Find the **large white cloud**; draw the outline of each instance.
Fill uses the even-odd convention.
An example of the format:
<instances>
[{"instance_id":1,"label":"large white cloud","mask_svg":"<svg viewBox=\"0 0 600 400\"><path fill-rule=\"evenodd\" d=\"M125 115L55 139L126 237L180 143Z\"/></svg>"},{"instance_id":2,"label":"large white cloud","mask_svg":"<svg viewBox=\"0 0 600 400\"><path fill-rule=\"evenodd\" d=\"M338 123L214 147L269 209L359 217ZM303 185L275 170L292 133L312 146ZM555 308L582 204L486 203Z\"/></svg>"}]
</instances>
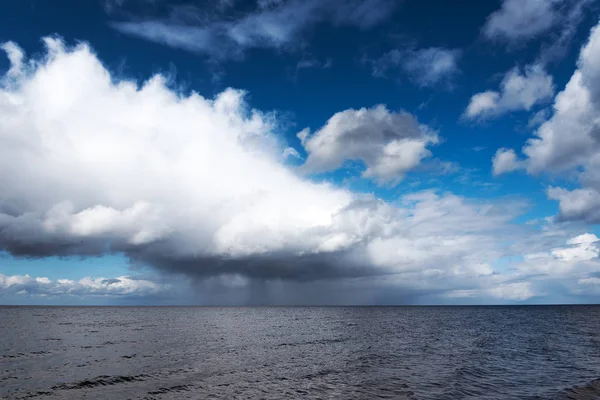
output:
<instances>
[{"instance_id":1,"label":"large white cloud","mask_svg":"<svg viewBox=\"0 0 600 400\"><path fill-rule=\"evenodd\" d=\"M523 148L524 160L518 162L532 174L546 173L577 176L583 188L571 191L554 187L548 191L549 197L560 201L560 218L564 220L581 220L593 223L600 222L600 215L597 211L600 195L600 121L600 23L590 33L588 41L581 50L576 70L562 92L557 94L554 103L552 116L535 131L535 136L529 139Z\"/></svg>"},{"instance_id":2,"label":"large white cloud","mask_svg":"<svg viewBox=\"0 0 600 400\"><path fill-rule=\"evenodd\" d=\"M250 109L243 100L243 92L229 89L210 100L197 94L185 95L170 90L159 75L141 84L120 79L105 69L86 44L67 49L59 39L45 39L48 52L42 60L27 60L15 44L6 46L14 64L2 80L0 92L0 248L15 255L32 256L65 255L95 255L121 251L134 262L148 263L162 271L178 272L207 281L224 278L228 287L271 288L282 296L293 289L306 295L306 282L320 282L324 300L341 284L354 294L367 278L369 293L383 290L395 299L427 293L439 295L454 290L476 290L508 299L525 299L525 287L509 286L514 276L495 271L494 262L515 252L509 242L527 239L525 228L512 225L511 220L523 211L523 205L512 201L499 204L465 199L452 194L429 191L404 196L392 203L325 184L313 183L285 164L281 154L286 146L276 137L277 121L272 115ZM375 151L377 158L364 157L373 177L394 181L422 158L426 144L435 142L438 135L420 126L410 115L379 108L343 111L312 136L304 137L306 146L314 138L332 139L336 145L352 139ZM16 293L19 283L41 293L68 293L71 287L121 294L161 291L165 288L148 279L123 279L65 283L24 277L27 271L17 275L2 277L2 292ZM382 129L370 141L360 135L353 137L351 126L365 127L364 119Z\"/></svg>"},{"instance_id":3,"label":"large white cloud","mask_svg":"<svg viewBox=\"0 0 600 400\"><path fill-rule=\"evenodd\" d=\"M0 96L0 121L2 202L17 206L17 213L0 214L4 240L14 244L39 242L84 240L81 246L96 246L98 241L108 237L123 245L141 245L180 236L172 245L178 254L241 254L284 250L312 251L313 244L291 240L300 232L330 224L332 216L352 201L353 194L324 185L305 182L278 162L270 117L246 108L240 91L227 90L211 101L196 94L183 98L168 89L159 75L138 88L134 82L123 81L113 84L110 75L84 44L73 51L64 50L61 41L46 39L49 52L47 60L24 71L22 77L6 82Z\"/></svg>"}]
</instances>

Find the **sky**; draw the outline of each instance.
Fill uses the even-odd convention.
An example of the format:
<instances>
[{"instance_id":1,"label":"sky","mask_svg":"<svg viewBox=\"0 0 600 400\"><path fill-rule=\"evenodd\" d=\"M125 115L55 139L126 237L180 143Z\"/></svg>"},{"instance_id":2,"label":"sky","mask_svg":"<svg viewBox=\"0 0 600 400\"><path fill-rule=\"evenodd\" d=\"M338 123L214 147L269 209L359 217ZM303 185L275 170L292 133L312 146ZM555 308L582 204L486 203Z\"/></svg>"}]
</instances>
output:
<instances>
[{"instance_id":1,"label":"sky","mask_svg":"<svg viewBox=\"0 0 600 400\"><path fill-rule=\"evenodd\" d=\"M0 246L0 304L133 305L381 305L559 304L600 303L600 0L196 0L6 0L0 3Z\"/></svg>"}]
</instances>

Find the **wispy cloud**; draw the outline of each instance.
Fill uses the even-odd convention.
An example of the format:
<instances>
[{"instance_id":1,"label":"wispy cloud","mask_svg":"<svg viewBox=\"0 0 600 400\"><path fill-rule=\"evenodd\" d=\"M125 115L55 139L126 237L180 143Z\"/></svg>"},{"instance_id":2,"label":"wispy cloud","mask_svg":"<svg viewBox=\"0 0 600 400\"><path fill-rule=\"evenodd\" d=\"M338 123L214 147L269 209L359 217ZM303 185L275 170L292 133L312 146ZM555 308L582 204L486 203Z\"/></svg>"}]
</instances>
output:
<instances>
[{"instance_id":1,"label":"wispy cloud","mask_svg":"<svg viewBox=\"0 0 600 400\"><path fill-rule=\"evenodd\" d=\"M304 36L315 25L324 21L337 25L348 25L363 29L369 29L387 18L395 6L395 2L390 0L338 0L326 2L315 0L289 0L285 1L259 1L253 10L240 16L239 13L229 13L218 8L211 12L186 5L184 13L179 7L172 7L169 16L163 18L147 17L136 15L135 19L110 22L113 28L123 33L177 48L197 53L201 53L216 59L240 58L246 50L253 48L296 49Z\"/></svg>"},{"instance_id":2,"label":"wispy cloud","mask_svg":"<svg viewBox=\"0 0 600 400\"><path fill-rule=\"evenodd\" d=\"M542 40L538 58L536 62L543 65L563 57L579 27L580 23L586 12L597 0L503 0L500 8L489 16L482 30L484 37L491 41L506 44L510 47L520 46L534 40Z\"/></svg>"},{"instance_id":3,"label":"wispy cloud","mask_svg":"<svg viewBox=\"0 0 600 400\"><path fill-rule=\"evenodd\" d=\"M461 51L457 49L447 49L437 47L414 49L405 49L403 50L395 49L385 54L377 60L372 62L374 76L385 76L391 73L398 74L398 69L409 76L410 79L418 85L424 87L431 87L436 86L449 87L453 87L453 80L459 72L458 62L461 55Z\"/></svg>"},{"instance_id":4,"label":"wispy cloud","mask_svg":"<svg viewBox=\"0 0 600 400\"><path fill-rule=\"evenodd\" d=\"M500 8L489 16L483 30L484 35L489 39L500 40L529 40L548 30L560 21L562 15L559 6L567 2L564 0L504 0Z\"/></svg>"}]
</instances>

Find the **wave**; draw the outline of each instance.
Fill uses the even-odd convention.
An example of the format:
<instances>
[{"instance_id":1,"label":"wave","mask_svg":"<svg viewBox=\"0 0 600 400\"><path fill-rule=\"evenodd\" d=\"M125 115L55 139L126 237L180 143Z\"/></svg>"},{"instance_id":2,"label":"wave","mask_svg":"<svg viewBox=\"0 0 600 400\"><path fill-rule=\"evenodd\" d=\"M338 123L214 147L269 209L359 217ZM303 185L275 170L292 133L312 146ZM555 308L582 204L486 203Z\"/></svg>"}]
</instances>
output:
<instances>
[{"instance_id":1,"label":"wave","mask_svg":"<svg viewBox=\"0 0 600 400\"><path fill-rule=\"evenodd\" d=\"M566 390L564 399L575 400L596 400L600 399L600 378L592 381L582 386L575 386Z\"/></svg>"},{"instance_id":2,"label":"wave","mask_svg":"<svg viewBox=\"0 0 600 400\"><path fill-rule=\"evenodd\" d=\"M131 382L138 381L142 381L146 380L150 376L145 374L133 376L114 376L102 375L92 379L88 379L73 383L65 383L53 386L52 389L55 390L65 390L82 389L91 388L99 386L109 386L118 384Z\"/></svg>"}]
</instances>

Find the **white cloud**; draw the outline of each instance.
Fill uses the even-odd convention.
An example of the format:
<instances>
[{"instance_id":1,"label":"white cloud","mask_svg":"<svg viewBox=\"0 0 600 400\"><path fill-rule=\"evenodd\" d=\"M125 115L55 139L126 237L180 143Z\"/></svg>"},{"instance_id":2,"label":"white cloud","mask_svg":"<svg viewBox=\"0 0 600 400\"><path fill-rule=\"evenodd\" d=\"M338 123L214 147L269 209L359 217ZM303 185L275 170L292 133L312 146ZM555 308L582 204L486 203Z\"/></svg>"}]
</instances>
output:
<instances>
[{"instance_id":1,"label":"white cloud","mask_svg":"<svg viewBox=\"0 0 600 400\"><path fill-rule=\"evenodd\" d=\"M126 276L122 276L115 278L94 278L86 277L77 281L66 279L51 280L46 277L38 277L34 278L27 275L6 275L0 274L0 296L14 294L20 295L47 296L63 296L67 295L72 296L86 297L93 296L132 296L145 297L160 294L168 291L171 289L170 285L157 283L148 280L140 279L136 279Z\"/></svg>"},{"instance_id":2,"label":"white cloud","mask_svg":"<svg viewBox=\"0 0 600 400\"><path fill-rule=\"evenodd\" d=\"M303 69L319 68L323 69L327 69L331 68L333 62L331 58L328 58L322 62L316 59L310 58L306 59L303 59L297 62L296 67L296 72L297 72Z\"/></svg>"},{"instance_id":3,"label":"white cloud","mask_svg":"<svg viewBox=\"0 0 600 400\"><path fill-rule=\"evenodd\" d=\"M514 171L523 167L523 163L518 159L514 150L510 149L503 148L498 150L493 158L493 175L497 176L505 173Z\"/></svg>"},{"instance_id":4,"label":"white cloud","mask_svg":"<svg viewBox=\"0 0 600 400\"><path fill-rule=\"evenodd\" d=\"M600 278L596 277L591 277L587 278L583 278L578 281L579 284L588 285L600 286Z\"/></svg>"},{"instance_id":5,"label":"white cloud","mask_svg":"<svg viewBox=\"0 0 600 400\"><path fill-rule=\"evenodd\" d=\"M481 298L486 299L490 298L502 301L510 300L517 301L523 301L535 296L535 293L530 282L517 282L515 283L505 283L494 287L482 289L477 289L457 290L449 292L447 296L451 298Z\"/></svg>"},{"instance_id":6,"label":"white cloud","mask_svg":"<svg viewBox=\"0 0 600 400\"><path fill-rule=\"evenodd\" d=\"M452 86L452 80L459 72L458 62L461 55L461 51L456 49L448 49L436 47L432 47L413 50L402 50L394 49L373 62L373 74L376 76L382 76L395 67L399 67L418 85L424 87L430 87L441 85Z\"/></svg>"},{"instance_id":7,"label":"white cloud","mask_svg":"<svg viewBox=\"0 0 600 400\"><path fill-rule=\"evenodd\" d=\"M466 116L471 117L471 118L476 116L490 112L490 110L495 110L498 106L499 101L500 97L500 93L492 91L486 91L473 95L466 111Z\"/></svg>"},{"instance_id":8,"label":"white cloud","mask_svg":"<svg viewBox=\"0 0 600 400\"><path fill-rule=\"evenodd\" d=\"M193 94L187 98L169 90L159 75L140 85L112 77L86 45L66 50L58 40L45 40L51 54L23 76L18 77L0 91L0 184L3 188L0 200L0 245L14 254L37 256L69 254L93 255L116 251L161 268L199 276L234 274L267 279L278 277L312 279L356 274L377 275L384 271L416 271L449 266L443 273L463 277L480 273L470 265L480 265L488 256L499 253L493 236L518 210L493 213L491 204L472 204L456 196L427 193L406 198L406 205L398 207L325 184L315 184L300 177L282 162L283 146L275 146L274 128L278 125L269 115L247 108L241 92L229 89L212 100ZM364 146L374 141L378 158L369 161L369 172L382 179L395 179L419 161L426 143L434 143L438 136L420 126L409 114L388 112L383 106L370 109L346 111L331 119L322 132L303 139L309 149L315 137L331 137L330 129L342 127L343 139L349 138L348 128L379 128L373 138L358 136ZM391 156L402 155L398 161Z\"/></svg>"},{"instance_id":9,"label":"white cloud","mask_svg":"<svg viewBox=\"0 0 600 400\"><path fill-rule=\"evenodd\" d=\"M469 118L484 118L497 116L511 111L524 110L528 111L534 106L538 104L552 99L554 92L554 85L552 77L546 73L544 69L541 65L536 64L526 66L522 72L518 67L510 70L504 77L501 83L500 91L487 91L473 95L465 112L465 116Z\"/></svg>"},{"instance_id":10,"label":"white cloud","mask_svg":"<svg viewBox=\"0 0 600 400\"><path fill-rule=\"evenodd\" d=\"M559 201L559 218L562 220L580 220L592 223L597 223L600 219L600 193L592 188L575 189L570 191L562 188L554 187L550 187L547 192L548 198Z\"/></svg>"},{"instance_id":11,"label":"white cloud","mask_svg":"<svg viewBox=\"0 0 600 400\"><path fill-rule=\"evenodd\" d=\"M484 37L491 41L502 42L512 46L520 46L535 39L541 42L537 59L537 63L544 65L562 58L566 55L573 38L577 32L583 19L587 12L595 12L591 6L597 0L503 0L501 7L489 16L482 30Z\"/></svg>"},{"instance_id":12,"label":"white cloud","mask_svg":"<svg viewBox=\"0 0 600 400\"><path fill-rule=\"evenodd\" d=\"M525 254L523 263L515 265L515 268L520 275L525 276L532 274L543 274L548 279L565 280L565 284L572 284L578 280L583 275L592 274L597 272L600 265L600 248L598 244L599 239L593 234L589 233L585 233L573 237L565 241L565 244L553 248L546 251L530 254Z\"/></svg>"},{"instance_id":13,"label":"white cloud","mask_svg":"<svg viewBox=\"0 0 600 400\"><path fill-rule=\"evenodd\" d=\"M416 82L422 86L433 86L442 80L452 78L458 71L458 59L461 53L457 50L454 50L432 47L411 52L403 63L403 67L413 78Z\"/></svg>"},{"instance_id":14,"label":"white cloud","mask_svg":"<svg viewBox=\"0 0 600 400\"><path fill-rule=\"evenodd\" d=\"M19 75L23 72L23 53L21 49L13 42L6 42L1 45L0 48L5 51L9 59L11 66L7 73L7 77L13 78Z\"/></svg>"},{"instance_id":15,"label":"white cloud","mask_svg":"<svg viewBox=\"0 0 600 400\"><path fill-rule=\"evenodd\" d=\"M558 188L551 188L548 192L549 197L560 202L559 220L580 220L591 223L600 222L600 214L597 210L600 204L600 175L599 173L600 160L600 24L592 29L588 41L581 50L576 69L563 91L557 94L554 103L552 116L537 129L534 136L528 140L522 151L526 158L523 162L529 173L534 174L545 172L556 174L575 174L583 187L579 189L569 190Z\"/></svg>"},{"instance_id":16,"label":"white cloud","mask_svg":"<svg viewBox=\"0 0 600 400\"><path fill-rule=\"evenodd\" d=\"M551 112L548 108L545 108L537 112L529 119L528 124L527 123L528 128L536 128L542 124L547 121L550 116Z\"/></svg>"},{"instance_id":17,"label":"white cloud","mask_svg":"<svg viewBox=\"0 0 600 400\"><path fill-rule=\"evenodd\" d=\"M566 244L573 247L553 249L551 252L552 256L558 259L569 262L576 261L588 261L597 258L600 254L600 249L596 244L600 239L593 234L586 233L567 240Z\"/></svg>"},{"instance_id":18,"label":"white cloud","mask_svg":"<svg viewBox=\"0 0 600 400\"><path fill-rule=\"evenodd\" d=\"M449 193L423 192L401 196L394 204L325 184L312 183L285 164L282 154L286 146L276 137L277 121L270 115L250 108L243 100L243 93L229 88L211 100L194 93L186 97L169 89L160 75L139 84L110 75L85 43L69 50L57 39L46 39L48 54L42 59L29 63L23 74L2 77L0 96L0 250L23 256L98 255L116 251L136 262L149 263L160 271L181 273L201 280L224 279L229 287L251 287L255 281L280 291L309 282L322 288L324 299L342 282L355 294L361 282L367 281L374 292L385 289L397 296L442 295L452 290L479 290L507 301L527 297L525 287L509 286L514 276L495 269L495 261L515 253L509 242L527 243L527 228L510 223L525 207L517 201L489 202L469 200ZM340 112L313 135L300 135L316 168L330 168L350 155L365 160L368 173L382 181L393 181L420 162L427 145L437 142L437 134L422 126L408 113L395 113L381 107ZM128 277L71 282L23 276L2 276L2 293L85 293L145 296L166 290L160 283ZM317 151L316 138L324 142L329 153ZM338 145L358 142L352 153ZM567 282L587 277L577 272ZM549 247L526 245L540 252Z\"/></svg>"},{"instance_id":19,"label":"white cloud","mask_svg":"<svg viewBox=\"0 0 600 400\"><path fill-rule=\"evenodd\" d=\"M284 149L283 154L282 154L284 158L288 158L292 157L293 158L302 159L302 157L297 150L291 147L288 147Z\"/></svg>"},{"instance_id":20,"label":"white cloud","mask_svg":"<svg viewBox=\"0 0 600 400\"><path fill-rule=\"evenodd\" d=\"M62 48L60 42L47 39L51 54L46 64L0 91L0 142L3 198L18 198L18 215L0 214L5 240L32 243L56 240L71 242L87 239L81 246L102 246L101 242L108 239L125 246L147 244L181 235L183 239L174 244L176 253L195 255L200 241L203 254L231 254L273 251L289 247L286 242L299 232L329 223L331 216L352 201L353 194L328 186L302 181L278 162L281 152L272 150L272 121L269 116L246 108L242 92L228 89L212 101L195 94L182 98L165 87L163 78L156 76L138 88L134 82L122 81L113 85L110 76L85 44L70 52ZM32 229L36 235L27 237Z\"/></svg>"},{"instance_id":21,"label":"white cloud","mask_svg":"<svg viewBox=\"0 0 600 400\"><path fill-rule=\"evenodd\" d=\"M560 11L557 6L564 2L564 0L503 0L501 8L493 13L489 16L483 29L483 33L487 38L496 40L497 39L514 41L515 40L528 40L550 29L560 18Z\"/></svg>"},{"instance_id":22,"label":"white cloud","mask_svg":"<svg viewBox=\"0 0 600 400\"><path fill-rule=\"evenodd\" d=\"M212 13L204 9L187 6L181 7L172 7L172 15L167 19L146 19L138 15L134 21L114 21L110 25L120 32L191 52L202 53L218 59L241 57L246 50L252 48L294 48L300 43L302 35L314 25L325 20L337 25L349 25L364 29L370 28L387 18L395 5L395 1L385 0L345 0L325 2L318 0L291 0L287 1L259 1L256 9L243 15L215 12L224 8L215 8Z\"/></svg>"},{"instance_id":23,"label":"white cloud","mask_svg":"<svg viewBox=\"0 0 600 400\"><path fill-rule=\"evenodd\" d=\"M390 112L383 104L371 108L351 109L339 112L330 118L324 126L311 135L307 129L297 134L308 154L303 170L310 173L330 171L340 168L346 160L359 160L364 162L366 166L363 176L373 178L381 184L397 184L406 173L419 165L423 159L432 155L427 147L438 142L438 134L420 123L411 115L405 112Z\"/></svg>"},{"instance_id":24,"label":"white cloud","mask_svg":"<svg viewBox=\"0 0 600 400\"><path fill-rule=\"evenodd\" d=\"M487 290L487 292L493 297L503 299L507 299L521 301L529 299L535 295L530 282L519 282L515 283L510 283L501 285Z\"/></svg>"}]
</instances>

